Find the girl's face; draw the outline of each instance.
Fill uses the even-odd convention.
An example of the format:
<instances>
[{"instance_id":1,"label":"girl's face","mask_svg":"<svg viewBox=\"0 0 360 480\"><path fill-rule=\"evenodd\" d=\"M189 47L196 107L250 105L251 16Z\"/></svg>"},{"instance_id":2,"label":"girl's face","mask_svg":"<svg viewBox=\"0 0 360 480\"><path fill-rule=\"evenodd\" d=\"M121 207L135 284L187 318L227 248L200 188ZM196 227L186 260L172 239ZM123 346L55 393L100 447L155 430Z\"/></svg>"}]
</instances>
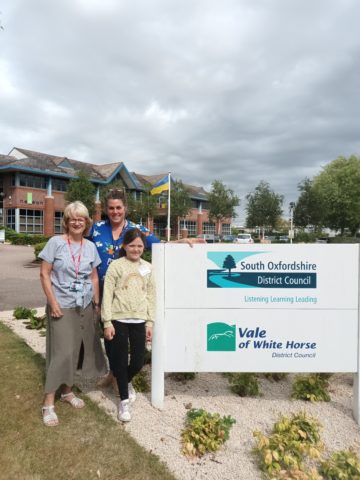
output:
<instances>
[{"instance_id":1,"label":"girl's face","mask_svg":"<svg viewBox=\"0 0 360 480\"><path fill-rule=\"evenodd\" d=\"M122 223L125 219L126 212L126 208L124 205L122 200L118 199L110 199L107 203L106 213L110 221L111 225L117 225Z\"/></svg>"},{"instance_id":2,"label":"girl's face","mask_svg":"<svg viewBox=\"0 0 360 480\"><path fill-rule=\"evenodd\" d=\"M144 250L144 246L143 242L141 238L137 237L130 243L126 245L123 245L124 251L125 249L127 259L134 262L139 260Z\"/></svg>"}]
</instances>

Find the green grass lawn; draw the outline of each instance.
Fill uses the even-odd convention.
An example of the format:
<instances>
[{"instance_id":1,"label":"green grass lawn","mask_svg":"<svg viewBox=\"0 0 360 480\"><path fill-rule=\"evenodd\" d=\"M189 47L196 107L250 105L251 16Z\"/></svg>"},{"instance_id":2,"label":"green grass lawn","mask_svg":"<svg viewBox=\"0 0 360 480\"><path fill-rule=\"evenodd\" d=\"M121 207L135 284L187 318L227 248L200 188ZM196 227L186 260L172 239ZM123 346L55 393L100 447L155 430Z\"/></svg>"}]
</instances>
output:
<instances>
[{"instance_id":1,"label":"green grass lawn","mask_svg":"<svg viewBox=\"0 0 360 480\"><path fill-rule=\"evenodd\" d=\"M57 401L56 408L60 422L59 426L52 428L43 426L41 415L45 363L41 356L35 353L20 339L6 327L0 323L0 376L1 380L0 401L0 478L8 480L50 480L75 479L142 480L153 479L176 480L173 476L157 457L147 452L141 447L126 433L122 427L87 398L85 398L86 405L85 409L77 410L64 403Z\"/></svg>"}]
</instances>

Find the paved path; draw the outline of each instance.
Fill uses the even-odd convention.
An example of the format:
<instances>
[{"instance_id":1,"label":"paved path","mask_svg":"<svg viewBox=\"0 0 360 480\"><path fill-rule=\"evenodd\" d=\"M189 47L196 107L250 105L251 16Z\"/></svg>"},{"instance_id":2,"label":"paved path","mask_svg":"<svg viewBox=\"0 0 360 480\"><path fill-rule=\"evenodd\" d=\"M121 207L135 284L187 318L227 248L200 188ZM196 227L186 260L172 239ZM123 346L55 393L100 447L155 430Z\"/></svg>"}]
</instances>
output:
<instances>
[{"instance_id":1,"label":"paved path","mask_svg":"<svg viewBox=\"0 0 360 480\"><path fill-rule=\"evenodd\" d=\"M4 244L0 243L0 311L10 310L17 306L22 306L30 308L40 307L45 305L46 299L40 284L39 271L39 265L31 263L35 260L33 246L20 246Z\"/></svg>"}]
</instances>

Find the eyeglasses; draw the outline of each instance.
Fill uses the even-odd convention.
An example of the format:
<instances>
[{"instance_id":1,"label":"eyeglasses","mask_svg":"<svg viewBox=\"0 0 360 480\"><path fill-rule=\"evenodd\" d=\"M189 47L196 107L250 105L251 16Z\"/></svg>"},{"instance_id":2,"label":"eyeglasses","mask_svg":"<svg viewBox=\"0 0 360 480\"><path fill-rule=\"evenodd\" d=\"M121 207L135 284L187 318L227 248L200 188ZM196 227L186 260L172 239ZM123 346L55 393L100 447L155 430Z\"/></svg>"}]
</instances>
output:
<instances>
[{"instance_id":1,"label":"eyeglasses","mask_svg":"<svg viewBox=\"0 0 360 480\"><path fill-rule=\"evenodd\" d=\"M69 224L75 225L76 224L84 224L86 222L85 219L71 219L73 220L69 220Z\"/></svg>"}]
</instances>

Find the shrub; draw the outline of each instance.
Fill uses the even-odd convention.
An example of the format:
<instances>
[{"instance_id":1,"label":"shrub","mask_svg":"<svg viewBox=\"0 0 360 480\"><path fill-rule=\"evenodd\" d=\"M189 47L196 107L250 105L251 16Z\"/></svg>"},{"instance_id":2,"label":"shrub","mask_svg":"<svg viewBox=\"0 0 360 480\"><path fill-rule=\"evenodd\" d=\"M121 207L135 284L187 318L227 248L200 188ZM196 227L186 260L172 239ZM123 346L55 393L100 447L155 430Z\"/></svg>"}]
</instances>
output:
<instances>
[{"instance_id":1,"label":"shrub","mask_svg":"<svg viewBox=\"0 0 360 480\"><path fill-rule=\"evenodd\" d=\"M15 245L34 245L38 243L45 242L47 241L47 237L43 235L37 234L30 234L18 233L11 229L5 228L6 234L6 239Z\"/></svg>"},{"instance_id":2,"label":"shrub","mask_svg":"<svg viewBox=\"0 0 360 480\"><path fill-rule=\"evenodd\" d=\"M260 395L260 391L258 379L254 373L226 373L225 375L228 379L231 386L231 390L235 393L242 397L249 396L256 396Z\"/></svg>"},{"instance_id":3,"label":"shrub","mask_svg":"<svg viewBox=\"0 0 360 480\"><path fill-rule=\"evenodd\" d=\"M38 243L34 245L34 252L35 258L36 260L40 260L40 258L38 256L41 251L42 251L45 246L47 242L47 241L39 243Z\"/></svg>"},{"instance_id":4,"label":"shrub","mask_svg":"<svg viewBox=\"0 0 360 480\"><path fill-rule=\"evenodd\" d=\"M185 382L188 380L194 380L196 376L197 375L193 372L174 372L170 374L170 377L176 381L181 382Z\"/></svg>"},{"instance_id":5,"label":"shrub","mask_svg":"<svg viewBox=\"0 0 360 480\"><path fill-rule=\"evenodd\" d=\"M319 374L311 374L309 375L297 375L294 383L292 389L292 398L314 402L319 401L330 401L330 396L327 389L328 387L328 382L326 378L322 378Z\"/></svg>"},{"instance_id":6,"label":"shrub","mask_svg":"<svg viewBox=\"0 0 360 480\"><path fill-rule=\"evenodd\" d=\"M351 480L360 479L360 460L356 453L350 450L348 451L341 451L333 453L329 458L321 462L319 470L324 477L329 480Z\"/></svg>"},{"instance_id":7,"label":"shrub","mask_svg":"<svg viewBox=\"0 0 360 480\"><path fill-rule=\"evenodd\" d=\"M137 392L141 392L145 393L150 391L150 387L147 379L146 374L144 371L140 371L134 378L133 376L132 383L134 388Z\"/></svg>"},{"instance_id":8,"label":"shrub","mask_svg":"<svg viewBox=\"0 0 360 480\"><path fill-rule=\"evenodd\" d=\"M218 413L212 414L202 409L192 409L187 412L185 429L181 432L182 446L182 450L185 455L202 457L206 452L213 452L219 449L222 444L229 438L231 426L237 421L230 416L221 417Z\"/></svg>"},{"instance_id":9,"label":"shrub","mask_svg":"<svg viewBox=\"0 0 360 480\"><path fill-rule=\"evenodd\" d=\"M150 262L151 264L152 258L152 254L151 250L145 250L143 253L142 258L146 261Z\"/></svg>"},{"instance_id":10,"label":"shrub","mask_svg":"<svg viewBox=\"0 0 360 480\"><path fill-rule=\"evenodd\" d=\"M258 431L254 432L257 442L254 451L258 458L260 467L264 471L272 478L286 478L311 479L311 472L304 472L303 465L304 455L308 455L313 458L319 458L322 447L319 434L320 426L319 422L314 418L307 416L305 412L301 412L290 417L282 416L274 426L272 434L268 437ZM306 476L300 476L300 471L305 473Z\"/></svg>"},{"instance_id":11,"label":"shrub","mask_svg":"<svg viewBox=\"0 0 360 480\"><path fill-rule=\"evenodd\" d=\"M13 312L13 317L17 319L29 319L36 315L37 311L36 309L31 309L21 306L16 306Z\"/></svg>"}]
</instances>

